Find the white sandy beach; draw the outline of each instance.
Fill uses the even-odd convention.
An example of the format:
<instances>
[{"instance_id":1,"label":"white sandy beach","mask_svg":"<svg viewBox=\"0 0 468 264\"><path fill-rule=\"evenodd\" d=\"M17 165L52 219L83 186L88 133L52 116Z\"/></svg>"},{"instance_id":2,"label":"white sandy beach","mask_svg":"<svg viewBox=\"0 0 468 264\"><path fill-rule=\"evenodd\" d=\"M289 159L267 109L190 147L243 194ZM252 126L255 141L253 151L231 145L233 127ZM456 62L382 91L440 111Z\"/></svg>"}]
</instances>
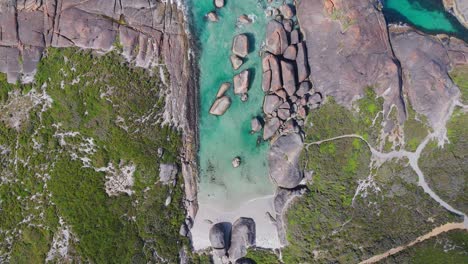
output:
<instances>
[{"instance_id":1,"label":"white sandy beach","mask_svg":"<svg viewBox=\"0 0 468 264\"><path fill-rule=\"evenodd\" d=\"M250 200L243 204L237 209L233 211L221 211L214 209L213 205L200 203L200 208L195 219L193 228L191 229L193 246L195 250L201 250L210 247L209 235L209 231L212 225L219 222L228 222L232 223L240 217L248 217L254 219L256 226L256 246L264 248L279 248L280 244L276 227L270 220L266 213L269 212L274 216L274 205L273 203L274 195L270 195ZM209 220L214 224L211 224L205 220Z\"/></svg>"}]
</instances>

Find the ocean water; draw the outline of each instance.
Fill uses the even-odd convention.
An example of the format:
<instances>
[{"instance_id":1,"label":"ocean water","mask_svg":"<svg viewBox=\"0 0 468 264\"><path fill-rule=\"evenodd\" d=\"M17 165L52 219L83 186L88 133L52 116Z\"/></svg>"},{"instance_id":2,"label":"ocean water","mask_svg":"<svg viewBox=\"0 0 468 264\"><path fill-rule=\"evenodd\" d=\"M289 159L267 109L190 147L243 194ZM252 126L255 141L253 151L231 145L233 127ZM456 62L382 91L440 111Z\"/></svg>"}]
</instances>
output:
<instances>
[{"instance_id":1,"label":"ocean water","mask_svg":"<svg viewBox=\"0 0 468 264\"><path fill-rule=\"evenodd\" d=\"M382 0L384 7L383 11L388 23L402 22L407 23L419 29L424 32L433 34L440 33L444 33L455 36L468 42L468 31L453 15L446 11L441 0Z\"/></svg>"},{"instance_id":2,"label":"ocean water","mask_svg":"<svg viewBox=\"0 0 468 264\"><path fill-rule=\"evenodd\" d=\"M266 23L270 20L265 15L266 1L248 0L226 0L226 7L216 10L220 20L216 23L210 22L204 16L209 12L215 10L213 0L196 0L191 3L195 28L194 33L199 42L200 54L199 61L200 77L199 82L200 88L199 163L200 178L198 195L200 206L210 205L221 211L233 211L249 200L264 196L274 194L274 188L268 176L267 152L269 147L268 142L257 142L262 133L250 134L250 122L253 117L261 116L264 93L261 88L261 58L257 56L265 36ZM232 104L225 114L219 117L207 113L215 99L220 84L224 82L233 82L233 76L245 69L249 69L251 78L248 101L242 103L239 96L233 94L233 84L226 94L232 99ZM235 35L245 33L249 36L250 52L241 68L237 72L233 70L229 58L231 54L232 41ZM254 19L254 23L242 26L237 24L238 17L245 14ZM233 168L231 162L236 155L242 159L241 167Z\"/></svg>"}]
</instances>

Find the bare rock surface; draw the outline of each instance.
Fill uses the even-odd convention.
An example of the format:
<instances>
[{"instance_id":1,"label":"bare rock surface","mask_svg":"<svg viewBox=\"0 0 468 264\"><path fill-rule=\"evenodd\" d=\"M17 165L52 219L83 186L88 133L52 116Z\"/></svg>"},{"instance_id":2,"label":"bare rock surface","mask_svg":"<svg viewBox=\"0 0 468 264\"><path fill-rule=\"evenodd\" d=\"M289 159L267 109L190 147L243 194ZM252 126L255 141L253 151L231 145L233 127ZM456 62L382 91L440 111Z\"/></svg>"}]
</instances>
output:
<instances>
[{"instance_id":1,"label":"bare rock surface","mask_svg":"<svg viewBox=\"0 0 468 264\"><path fill-rule=\"evenodd\" d=\"M241 217L233 223L232 227L231 240L231 244L229 250L229 259L236 260L246 256L248 247L255 246L256 242L256 226L254 220L250 218Z\"/></svg>"},{"instance_id":2,"label":"bare rock surface","mask_svg":"<svg viewBox=\"0 0 468 264\"><path fill-rule=\"evenodd\" d=\"M240 56L235 55L231 55L230 58L232 67L234 67L232 68L236 70L238 69L242 66L243 62L242 58L238 57Z\"/></svg>"},{"instance_id":3,"label":"bare rock surface","mask_svg":"<svg viewBox=\"0 0 468 264\"><path fill-rule=\"evenodd\" d=\"M225 226L221 223L216 223L216 224L212 226L209 232L209 239L211 244L213 248L218 249L226 249L228 243L225 241L226 237L226 233Z\"/></svg>"},{"instance_id":4,"label":"bare rock surface","mask_svg":"<svg viewBox=\"0 0 468 264\"><path fill-rule=\"evenodd\" d=\"M468 45L453 38L440 39L432 36L422 34L409 28L404 29L400 28L399 29L391 30L390 35L391 41L395 55L399 58L403 72L403 83L412 108L417 112L426 116L432 127L436 127L443 126L445 121L445 115L453 101L459 93L459 89L452 81L448 74L452 65L459 64L468 64ZM462 58L458 58L457 54L463 54Z\"/></svg>"},{"instance_id":5,"label":"bare rock surface","mask_svg":"<svg viewBox=\"0 0 468 264\"><path fill-rule=\"evenodd\" d=\"M260 118L256 117L251 120L251 131L255 133L260 131L262 128L262 122L258 119Z\"/></svg>"},{"instance_id":6,"label":"bare rock surface","mask_svg":"<svg viewBox=\"0 0 468 264\"><path fill-rule=\"evenodd\" d=\"M246 34L240 34L236 36L235 35L232 46L232 52L236 55L242 58L246 57L248 55L249 51L249 47L248 38Z\"/></svg>"},{"instance_id":7,"label":"bare rock surface","mask_svg":"<svg viewBox=\"0 0 468 264\"><path fill-rule=\"evenodd\" d=\"M395 103L404 115L399 118L405 118L401 92L399 82L398 68L395 63L388 37L386 24L382 13L376 9L372 1L364 0L334 0L331 5L326 5L331 1L313 0L300 1L297 7L297 14L307 47L307 57L310 69L310 75L313 81L315 89L327 96L332 95L338 103L351 108L352 102L362 96L365 87L370 86L375 87L377 95L384 95L385 102L384 109L388 110L391 104ZM299 82L309 75L304 67L303 71L299 73ZM302 67L300 47L298 45L298 72ZM332 14L340 11L343 16L335 20Z\"/></svg>"},{"instance_id":8,"label":"bare rock surface","mask_svg":"<svg viewBox=\"0 0 468 264\"><path fill-rule=\"evenodd\" d=\"M266 92L270 91L274 92L282 88L281 70L279 61L277 57L271 54L266 54L263 59L262 64L263 70L262 89Z\"/></svg>"},{"instance_id":9,"label":"bare rock surface","mask_svg":"<svg viewBox=\"0 0 468 264\"><path fill-rule=\"evenodd\" d=\"M216 99L211 107L209 111L210 114L220 116L224 114L230 106L231 104L231 99L227 96L223 96L221 97Z\"/></svg>"},{"instance_id":10,"label":"bare rock surface","mask_svg":"<svg viewBox=\"0 0 468 264\"><path fill-rule=\"evenodd\" d=\"M283 101L276 95L266 95L264 99L263 108L263 110L265 114L272 114L279 106L283 104Z\"/></svg>"},{"instance_id":11,"label":"bare rock surface","mask_svg":"<svg viewBox=\"0 0 468 264\"><path fill-rule=\"evenodd\" d=\"M234 76L234 93L239 95L247 93L249 88L249 83L250 79L249 78L250 74L249 70L245 70L240 73Z\"/></svg>"},{"instance_id":12,"label":"bare rock surface","mask_svg":"<svg viewBox=\"0 0 468 264\"><path fill-rule=\"evenodd\" d=\"M228 91L231 86L231 83L227 82L225 82L221 84L218 90L216 97L219 98L223 96Z\"/></svg>"},{"instance_id":13,"label":"bare rock surface","mask_svg":"<svg viewBox=\"0 0 468 264\"><path fill-rule=\"evenodd\" d=\"M289 46L288 39L286 32L282 24L274 20L272 20L268 23L267 27L266 50L271 53L275 55L279 55L283 53L288 46Z\"/></svg>"},{"instance_id":14,"label":"bare rock surface","mask_svg":"<svg viewBox=\"0 0 468 264\"><path fill-rule=\"evenodd\" d=\"M270 176L277 186L284 188L295 188L302 181L303 175L301 170L299 167L299 159L303 146L303 142L301 136L295 132L281 137L273 143L270 149L268 159L270 165L269 172Z\"/></svg>"},{"instance_id":15,"label":"bare rock surface","mask_svg":"<svg viewBox=\"0 0 468 264\"><path fill-rule=\"evenodd\" d=\"M160 164L159 174L159 178L162 183L165 184L170 184L174 180L178 172L178 169L176 165L174 164Z\"/></svg>"},{"instance_id":16,"label":"bare rock surface","mask_svg":"<svg viewBox=\"0 0 468 264\"><path fill-rule=\"evenodd\" d=\"M265 140L267 140L274 136L274 135L278 130L280 128L281 124L280 120L278 118L274 117L275 118L267 119L264 127L263 138ZM270 168L271 170L271 166L270 164Z\"/></svg>"},{"instance_id":17,"label":"bare rock surface","mask_svg":"<svg viewBox=\"0 0 468 264\"><path fill-rule=\"evenodd\" d=\"M289 96L291 96L295 93L296 89L297 82L296 79L296 73L294 67L294 65L290 62L285 61L281 61L281 70L282 74L283 86Z\"/></svg>"}]
</instances>

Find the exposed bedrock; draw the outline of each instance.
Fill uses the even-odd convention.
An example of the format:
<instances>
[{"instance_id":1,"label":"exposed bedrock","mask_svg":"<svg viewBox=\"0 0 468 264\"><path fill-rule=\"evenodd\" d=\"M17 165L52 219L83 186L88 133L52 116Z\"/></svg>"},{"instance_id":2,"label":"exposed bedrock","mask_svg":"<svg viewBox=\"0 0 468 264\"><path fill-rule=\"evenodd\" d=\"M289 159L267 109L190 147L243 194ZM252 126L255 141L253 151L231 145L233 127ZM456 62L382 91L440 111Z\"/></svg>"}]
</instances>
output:
<instances>
[{"instance_id":1,"label":"exposed bedrock","mask_svg":"<svg viewBox=\"0 0 468 264\"><path fill-rule=\"evenodd\" d=\"M113 49L115 41L119 40L123 50L122 55L134 65L147 68L158 67L163 63L170 75L170 83L165 91L166 104L163 121L183 130L184 150L181 170L185 179L186 203L190 217L194 217L197 210L196 195L197 186L196 179L197 166L192 162L196 160L195 144L196 145L197 102L196 83L193 79L195 69L189 58L189 40L186 34L187 25L185 24L183 12L174 4L153 0L124 0L114 1L92 0L76 1L72 0L14 1L0 1L0 72L6 73L8 81L12 83L20 79L24 82L31 82L43 50L48 47L69 47L73 46L86 49L93 49L99 52L107 52Z\"/></svg>"},{"instance_id":2,"label":"exposed bedrock","mask_svg":"<svg viewBox=\"0 0 468 264\"><path fill-rule=\"evenodd\" d=\"M382 13L375 8L372 1L364 0L326 0L311 0L307 1L299 1L297 9L297 15L308 51L302 55L298 46L298 59L299 83L306 76L310 75L315 89L325 96L332 95L337 102L348 107L358 98L362 97L365 87L370 86L374 87L378 95L384 96L385 101L384 110L388 111L391 104L396 104L400 110L404 110L399 82L398 66L395 61L388 38L386 24ZM304 67L301 74L301 60L305 55L309 63L309 69ZM404 111L399 111L401 122L405 117ZM338 12L343 15L337 18L331 14Z\"/></svg>"},{"instance_id":3,"label":"exposed bedrock","mask_svg":"<svg viewBox=\"0 0 468 264\"><path fill-rule=\"evenodd\" d=\"M399 58L403 72L403 83L410 102L413 109L419 113L427 116L432 127L436 128L445 124L445 116L453 101L459 95L459 89L452 81L448 73L453 65L468 64L468 45L464 42L460 40L443 36L436 37L420 33L410 28L400 28L390 28L390 37L395 55Z\"/></svg>"},{"instance_id":4,"label":"exposed bedrock","mask_svg":"<svg viewBox=\"0 0 468 264\"><path fill-rule=\"evenodd\" d=\"M291 133L289 134L278 138L271 146L268 157L269 164L269 172L270 176L277 186L284 188L294 188L299 185L303 178L303 174L299 166L299 159L303 146L303 142L301 136L296 133Z\"/></svg>"},{"instance_id":5,"label":"exposed bedrock","mask_svg":"<svg viewBox=\"0 0 468 264\"><path fill-rule=\"evenodd\" d=\"M464 0L443 0L443 3L446 9L450 12L454 14L457 18L464 26L468 28L468 1Z\"/></svg>"}]
</instances>

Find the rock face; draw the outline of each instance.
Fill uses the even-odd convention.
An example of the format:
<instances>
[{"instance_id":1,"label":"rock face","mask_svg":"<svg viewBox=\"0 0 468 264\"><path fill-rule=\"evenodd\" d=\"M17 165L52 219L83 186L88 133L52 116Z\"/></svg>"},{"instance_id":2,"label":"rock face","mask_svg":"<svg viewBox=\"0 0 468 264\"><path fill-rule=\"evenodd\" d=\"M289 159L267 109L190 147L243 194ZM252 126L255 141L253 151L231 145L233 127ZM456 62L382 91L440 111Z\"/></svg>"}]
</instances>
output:
<instances>
[{"instance_id":1,"label":"rock face","mask_svg":"<svg viewBox=\"0 0 468 264\"><path fill-rule=\"evenodd\" d=\"M231 104L231 99L227 96L223 96L221 97L216 99L209 111L210 114L219 116L224 114L230 106Z\"/></svg>"},{"instance_id":2,"label":"rock face","mask_svg":"<svg viewBox=\"0 0 468 264\"><path fill-rule=\"evenodd\" d=\"M295 133L292 133L281 137L275 142L271 146L268 158L270 170L269 174L277 186L284 188L294 188L299 185L303 177L302 171L300 169L298 164L300 155L302 151L303 145L302 139L300 135Z\"/></svg>"},{"instance_id":3,"label":"rock face","mask_svg":"<svg viewBox=\"0 0 468 264\"><path fill-rule=\"evenodd\" d=\"M279 55L283 53L289 45L288 42L288 38L285 30L282 24L274 20L272 20L268 23L267 27L266 50L271 53L275 55Z\"/></svg>"},{"instance_id":4,"label":"rock face","mask_svg":"<svg viewBox=\"0 0 468 264\"><path fill-rule=\"evenodd\" d=\"M412 107L417 112L426 116L431 126L435 128L445 124L445 115L453 101L459 93L459 89L454 84L448 74L451 65L460 64L468 64L468 46L464 43L453 38L447 39L444 42L437 38L430 36L421 34L409 28L404 29L400 28L390 29L390 37L393 49L401 64L403 72L403 83Z\"/></svg>"},{"instance_id":5,"label":"rock face","mask_svg":"<svg viewBox=\"0 0 468 264\"><path fill-rule=\"evenodd\" d=\"M247 35L243 34L242 34L235 36L235 37L233 41L232 50L232 51L234 54L242 58L246 57L248 55L249 51L249 46L248 39Z\"/></svg>"},{"instance_id":6,"label":"rock face","mask_svg":"<svg viewBox=\"0 0 468 264\"><path fill-rule=\"evenodd\" d=\"M226 237L226 233L225 232L223 223L218 223L214 225L210 228L209 235L209 239L212 247L216 249L226 249L227 245L227 242L225 241Z\"/></svg>"},{"instance_id":7,"label":"rock face","mask_svg":"<svg viewBox=\"0 0 468 264\"><path fill-rule=\"evenodd\" d=\"M236 260L246 256L247 252L247 248L255 245L256 241L256 228L254 220L250 218L241 217L233 223L232 227L231 240L231 245L228 252L230 260Z\"/></svg>"},{"instance_id":8,"label":"rock face","mask_svg":"<svg viewBox=\"0 0 468 264\"><path fill-rule=\"evenodd\" d=\"M176 165L174 164L160 164L159 174L159 178L162 183L165 184L170 184L174 180L178 172L178 169Z\"/></svg>"},{"instance_id":9,"label":"rock face","mask_svg":"<svg viewBox=\"0 0 468 264\"><path fill-rule=\"evenodd\" d=\"M240 73L234 76L234 93L239 95L244 94L248 92L249 84L249 78L250 74L249 70L245 70Z\"/></svg>"},{"instance_id":10,"label":"rock face","mask_svg":"<svg viewBox=\"0 0 468 264\"><path fill-rule=\"evenodd\" d=\"M375 8L373 1L363 0L335 0L331 1L313 0L300 1L296 9L299 22L306 41L307 53L302 54L298 45L298 81L301 82L308 74L306 67L302 68L301 59L308 59L310 70L310 75L314 84L314 88L325 96L332 95L339 104L350 107L353 101L363 94L364 88L368 86L374 86L377 94L385 97L384 111L387 111L392 104L396 104L403 114L400 118L404 118L404 106L400 89L398 70L388 39L386 24L382 13ZM344 14L342 18L334 20L332 14L338 12ZM344 27L341 21L353 21ZM341 43L345 43L346 48L342 48Z\"/></svg>"}]
</instances>

